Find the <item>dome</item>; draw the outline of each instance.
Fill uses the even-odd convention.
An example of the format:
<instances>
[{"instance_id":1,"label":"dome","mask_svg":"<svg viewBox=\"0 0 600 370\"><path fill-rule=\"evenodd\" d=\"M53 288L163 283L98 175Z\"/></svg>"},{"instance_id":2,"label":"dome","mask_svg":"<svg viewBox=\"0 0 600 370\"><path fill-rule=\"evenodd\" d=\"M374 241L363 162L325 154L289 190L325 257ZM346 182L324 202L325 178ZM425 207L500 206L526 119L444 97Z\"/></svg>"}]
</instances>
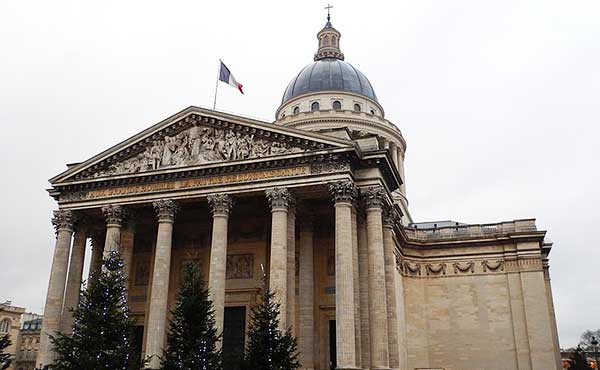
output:
<instances>
[{"instance_id":1,"label":"dome","mask_svg":"<svg viewBox=\"0 0 600 370\"><path fill-rule=\"evenodd\" d=\"M349 63L337 58L324 58L318 60L302 69L298 75L290 82L283 96L282 104L297 96L309 93L313 93L327 91L337 91L348 92L358 94L377 102L377 97L371 84L364 74L354 67Z\"/></svg>"}]
</instances>

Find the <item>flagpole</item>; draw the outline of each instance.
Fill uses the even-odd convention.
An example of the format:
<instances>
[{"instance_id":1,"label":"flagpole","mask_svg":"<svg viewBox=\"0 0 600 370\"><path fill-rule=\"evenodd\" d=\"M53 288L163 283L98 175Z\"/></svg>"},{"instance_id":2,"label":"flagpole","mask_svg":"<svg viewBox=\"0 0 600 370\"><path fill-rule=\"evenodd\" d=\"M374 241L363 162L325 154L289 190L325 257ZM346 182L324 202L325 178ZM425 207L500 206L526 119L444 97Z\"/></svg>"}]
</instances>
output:
<instances>
[{"instance_id":1,"label":"flagpole","mask_svg":"<svg viewBox=\"0 0 600 370\"><path fill-rule=\"evenodd\" d=\"M213 110L216 110L216 105L218 89L219 80L221 67L221 61L219 58L219 67L216 81L214 99L213 106Z\"/></svg>"}]
</instances>

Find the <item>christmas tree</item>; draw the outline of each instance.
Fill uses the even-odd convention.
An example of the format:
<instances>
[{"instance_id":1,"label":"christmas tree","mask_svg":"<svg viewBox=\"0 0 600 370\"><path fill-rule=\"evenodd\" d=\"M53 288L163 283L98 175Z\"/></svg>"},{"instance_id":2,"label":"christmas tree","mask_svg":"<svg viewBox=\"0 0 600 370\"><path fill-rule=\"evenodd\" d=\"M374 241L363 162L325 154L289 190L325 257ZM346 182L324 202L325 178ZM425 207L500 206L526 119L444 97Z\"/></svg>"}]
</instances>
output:
<instances>
[{"instance_id":1,"label":"christmas tree","mask_svg":"<svg viewBox=\"0 0 600 370\"><path fill-rule=\"evenodd\" d=\"M9 334L4 334L6 335L0 336L0 369L2 370L6 369L10 366L11 362L11 355L7 353L4 352L7 347L11 345Z\"/></svg>"},{"instance_id":2,"label":"christmas tree","mask_svg":"<svg viewBox=\"0 0 600 370\"><path fill-rule=\"evenodd\" d=\"M249 330L247 346L243 365L245 370L297 370L300 366L298 359L297 346L296 338L291 333L289 327L284 333L278 328L279 324L280 304L275 302L274 297L274 293L268 289L266 278L265 279L260 301L251 311L251 325Z\"/></svg>"},{"instance_id":3,"label":"christmas tree","mask_svg":"<svg viewBox=\"0 0 600 370\"><path fill-rule=\"evenodd\" d=\"M142 365L133 345L134 322L129 316L126 291L126 280L123 275L123 263L116 251L103 260L103 267L93 274L91 281L87 288L82 291L79 304L74 313L75 321L71 335L61 333L51 337L57 357L54 364L50 365L51 370L138 370Z\"/></svg>"},{"instance_id":4,"label":"christmas tree","mask_svg":"<svg viewBox=\"0 0 600 370\"><path fill-rule=\"evenodd\" d=\"M204 286L198 266L189 262L185 267L183 279L172 315L167 341L167 345L161 363L161 370L222 370L222 363L221 352L217 348L219 337L216 330L214 313L212 303L209 299L207 290Z\"/></svg>"}]
</instances>

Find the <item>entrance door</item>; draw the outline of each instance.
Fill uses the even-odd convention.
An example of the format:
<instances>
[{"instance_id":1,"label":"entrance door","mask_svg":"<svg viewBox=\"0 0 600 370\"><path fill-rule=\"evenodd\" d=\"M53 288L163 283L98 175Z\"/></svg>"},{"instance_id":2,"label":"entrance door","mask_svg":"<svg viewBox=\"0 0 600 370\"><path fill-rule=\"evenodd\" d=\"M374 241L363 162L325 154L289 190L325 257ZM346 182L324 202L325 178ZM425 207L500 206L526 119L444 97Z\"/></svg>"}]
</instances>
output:
<instances>
[{"instance_id":1,"label":"entrance door","mask_svg":"<svg viewBox=\"0 0 600 370\"><path fill-rule=\"evenodd\" d=\"M337 367L337 362L336 339L336 320L329 320L329 350L330 364L330 368L331 370L335 370Z\"/></svg>"},{"instance_id":2,"label":"entrance door","mask_svg":"<svg viewBox=\"0 0 600 370\"><path fill-rule=\"evenodd\" d=\"M224 369L238 370L240 366L240 361L243 354L245 343L245 332L246 306L240 307L225 307L224 314L223 344L222 348L224 367Z\"/></svg>"},{"instance_id":3,"label":"entrance door","mask_svg":"<svg viewBox=\"0 0 600 370\"><path fill-rule=\"evenodd\" d=\"M134 332L133 345L135 349L135 355L137 359L141 359L144 334L144 326L140 325L134 327Z\"/></svg>"}]
</instances>

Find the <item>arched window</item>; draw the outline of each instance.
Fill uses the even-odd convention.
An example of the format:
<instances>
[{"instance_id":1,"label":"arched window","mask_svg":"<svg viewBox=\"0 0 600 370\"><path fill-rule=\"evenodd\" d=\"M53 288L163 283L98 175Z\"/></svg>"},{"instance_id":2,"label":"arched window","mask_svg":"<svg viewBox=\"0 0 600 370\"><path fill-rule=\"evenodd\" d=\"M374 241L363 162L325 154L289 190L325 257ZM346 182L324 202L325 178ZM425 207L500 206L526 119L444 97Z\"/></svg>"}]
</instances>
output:
<instances>
[{"instance_id":1,"label":"arched window","mask_svg":"<svg viewBox=\"0 0 600 370\"><path fill-rule=\"evenodd\" d=\"M330 45L329 44L329 40L328 36L325 36L324 39L323 45L326 46Z\"/></svg>"},{"instance_id":2,"label":"arched window","mask_svg":"<svg viewBox=\"0 0 600 370\"><path fill-rule=\"evenodd\" d=\"M293 108L293 114L298 114L300 111L299 107L297 106Z\"/></svg>"},{"instance_id":3,"label":"arched window","mask_svg":"<svg viewBox=\"0 0 600 370\"><path fill-rule=\"evenodd\" d=\"M361 106L357 103L355 103L354 106L354 111L357 112L361 112Z\"/></svg>"},{"instance_id":4,"label":"arched window","mask_svg":"<svg viewBox=\"0 0 600 370\"><path fill-rule=\"evenodd\" d=\"M8 319L4 319L0 324L0 333L8 333L10 328L10 320Z\"/></svg>"},{"instance_id":5,"label":"arched window","mask_svg":"<svg viewBox=\"0 0 600 370\"><path fill-rule=\"evenodd\" d=\"M319 103L317 102L313 102L311 105L311 111L318 111L320 108Z\"/></svg>"},{"instance_id":6,"label":"arched window","mask_svg":"<svg viewBox=\"0 0 600 370\"><path fill-rule=\"evenodd\" d=\"M332 36L332 45L335 46L336 46L336 36Z\"/></svg>"},{"instance_id":7,"label":"arched window","mask_svg":"<svg viewBox=\"0 0 600 370\"><path fill-rule=\"evenodd\" d=\"M336 101L333 102L333 109L338 110L342 109L341 108L341 102L336 100Z\"/></svg>"}]
</instances>

